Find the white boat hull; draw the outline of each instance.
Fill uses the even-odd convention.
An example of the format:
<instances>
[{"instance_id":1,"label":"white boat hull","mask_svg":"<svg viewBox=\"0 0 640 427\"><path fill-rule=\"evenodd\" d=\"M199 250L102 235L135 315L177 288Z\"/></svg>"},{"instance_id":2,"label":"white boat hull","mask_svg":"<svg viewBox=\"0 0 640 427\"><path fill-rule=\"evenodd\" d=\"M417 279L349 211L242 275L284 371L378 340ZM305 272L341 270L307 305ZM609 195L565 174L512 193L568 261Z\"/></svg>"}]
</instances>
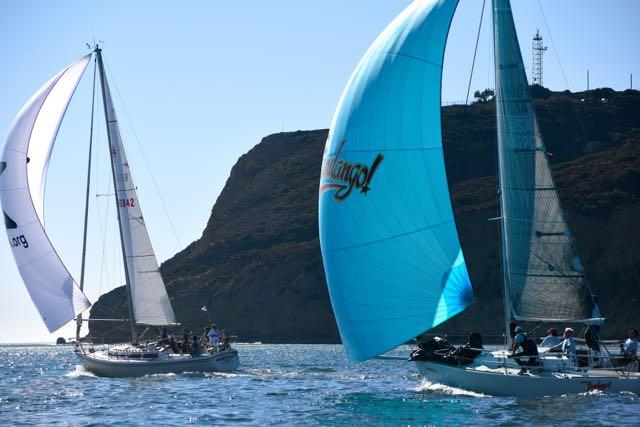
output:
<instances>
[{"instance_id":1,"label":"white boat hull","mask_svg":"<svg viewBox=\"0 0 640 427\"><path fill-rule=\"evenodd\" d=\"M533 397L552 396L583 393L598 390L605 392L631 392L640 394L640 375L633 373L626 374L613 370L598 370L562 372L538 371L531 370L527 373L519 375L519 368L512 367L491 369L475 364L464 366L452 366L430 361L414 361L421 375L430 382L443 384L475 392L494 396Z\"/></svg>"},{"instance_id":2,"label":"white boat hull","mask_svg":"<svg viewBox=\"0 0 640 427\"><path fill-rule=\"evenodd\" d=\"M172 355L162 356L156 359L122 359L109 357L106 351L97 351L93 353L75 352L85 370L104 377L135 377L156 374L191 372L225 372L237 370L240 364L237 350L232 349L225 351L194 357L186 355Z\"/></svg>"}]
</instances>

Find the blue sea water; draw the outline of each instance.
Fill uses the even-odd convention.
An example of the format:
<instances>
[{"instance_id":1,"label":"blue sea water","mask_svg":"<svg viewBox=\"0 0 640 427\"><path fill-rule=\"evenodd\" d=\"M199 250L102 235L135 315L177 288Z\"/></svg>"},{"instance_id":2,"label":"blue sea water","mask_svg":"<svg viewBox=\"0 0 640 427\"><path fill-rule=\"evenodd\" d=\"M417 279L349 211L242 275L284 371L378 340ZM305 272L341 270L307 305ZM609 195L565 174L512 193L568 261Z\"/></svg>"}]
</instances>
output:
<instances>
[{"instance_id":1,"label":"blue sea water","mask_svg":"<svg viewBox=\"0 0 640 427\"><path fill-rule=\"evenodd\" d=\"M640 397L634 394L591 394L533 399L500 398L484 396L421 381L414 366L407 361L378 359L356 364L347 362L340 345L238 345L242 367L237 373L158 375L128 379L98 378L84 371L77 365L72 346L2 345L0 349L0 424L5 425L87 425L228 424L413 425L462 425L470 422L476 425L541 425L546 424L591 425L640 424ZM400 348L389 354L406 357L410 349Z\"/></svg>"}]
</instances>

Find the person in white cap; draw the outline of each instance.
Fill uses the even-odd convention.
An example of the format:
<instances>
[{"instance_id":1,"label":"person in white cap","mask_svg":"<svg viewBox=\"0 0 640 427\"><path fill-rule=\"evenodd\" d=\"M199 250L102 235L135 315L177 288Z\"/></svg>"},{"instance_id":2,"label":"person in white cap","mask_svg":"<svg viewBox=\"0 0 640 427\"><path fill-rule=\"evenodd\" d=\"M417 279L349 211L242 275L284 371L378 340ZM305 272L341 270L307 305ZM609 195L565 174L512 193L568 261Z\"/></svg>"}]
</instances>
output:
<instances>
[{"instance_id":1,"label":"person in white cap","mask_svg":"<svg viewBox=\"0 0 640 427\"><path fill-rule=\"evenodd\" d=\"M563 353L571 360L575 363L577 362L576 353L576 346L575 341L573 337L574 330L570 327L566 327L563 336L563 340L560 345Z\"/></svg>"}]
</instances>

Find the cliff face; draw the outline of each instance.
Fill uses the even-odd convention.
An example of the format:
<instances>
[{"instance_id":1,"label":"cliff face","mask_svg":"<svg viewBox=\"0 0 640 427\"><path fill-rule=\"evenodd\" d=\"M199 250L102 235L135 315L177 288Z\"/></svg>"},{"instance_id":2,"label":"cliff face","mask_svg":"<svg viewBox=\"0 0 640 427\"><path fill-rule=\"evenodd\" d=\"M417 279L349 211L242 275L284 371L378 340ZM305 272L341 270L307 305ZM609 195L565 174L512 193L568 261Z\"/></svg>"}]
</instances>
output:
<instances>
[{"instance_id":1,"label":"cliff face","mask_svg":"<svg viewBox=\"0 0 640 427\"><path fill-rule=\"evenodd\" d=\"M322 130L271 135L239 159L213 208L211 216L201 238L162 265L161 269L178 320L186 326L198 329L211 318L246 341L293 342L340 342L326 287L319 245L317 215L317 189L321 159L327 132ZM112 302L121 308L124 301L121 287L102 297L92 308L91 315L97 317L106 305ZM92 324L91 334L95 336L121 337L122 330L97 329L103 325ZM207 305L207 313L200 309Z\"/></svg>"},{"instance_id":2,"label":"cliff face","mask_svg":"<svg viewBox=\"0 0 640 427\"><path fill-rule=\"evenodd\" d=\"M323 150L327 132L320 130L270 135L239 159L213 208L209 221L201 237L161 266L178 320L186 326L196 328L211 319L228 328L243 341L285 342L340 342L325 283L317 229L317 188ZM599 294L603 313L610 318L602 332L619 335L626 326L639 324L640 313L636 308L640 282L634 270L639 272L640 216L640 91L617 92L607 89L575 94L551 92L535 86L533 92L544 138L552 157L557 183L583 263L594 292ZM497 216L494 103L474 103L466 113L462 132L463 105L443 108L445 157L458 229L478 303L438 329L452 332L468 333L470 325L484 333L494 334L502 331L502 300L498 224L487 220ZM114 310L126 313L123 288L118 288L99 299L91 310L91 317L106 317ZM126 337L125 329L111 329L113 324L90 323L93 338ZM588 142L583 138L582 127L589 136Z\"/></svg>"}]
</instances>

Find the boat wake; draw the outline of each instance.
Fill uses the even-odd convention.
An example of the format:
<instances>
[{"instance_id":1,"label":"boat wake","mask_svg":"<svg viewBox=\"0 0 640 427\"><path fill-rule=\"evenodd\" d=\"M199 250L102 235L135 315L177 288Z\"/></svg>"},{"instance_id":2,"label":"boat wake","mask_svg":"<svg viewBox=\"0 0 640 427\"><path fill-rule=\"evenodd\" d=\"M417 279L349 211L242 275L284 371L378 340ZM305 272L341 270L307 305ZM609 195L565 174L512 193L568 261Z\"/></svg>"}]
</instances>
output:
<instances>
[{"instance_id":1,"label":"boat wake","mask_svg":"<svg viewBox=\"0 0 640 427\"><path fill-rule=\"evenodd\" d=\"M442 393L459 396L466 396L478 398L484 398L490 396L480 393L478 393L458 388L439 383L434 383L423 379L422 383L417 387L416 386L413 390L417 392L435 392Z\"/></svg>"},{"instance_id":2,"label":"boat wake","mask_svg":"<svg viewBox=\"0 0 640 427\"><path fill-rule=\"evenodd\" d=\"M223 372L210 372L204 374L206 378L217 377L227 378L231 378L239 376L239 374L237 373Z\"/></svg>"},{"instance_id":3,"label":"boat wake","mask_svg":"<svg viewBox=\"0 0 640 427\"><path fill-rule=\"evenodd\" d=\"M152 378L162 378L175 377L179 375L176 373L170 372L168 373L157 373L144 375L141 377ZM202 374L201 373L193 372L182 372L181 375L198 376L202 376Z\"/></svg>"},{"instance_id":4,"label":"boat wake","mask_svg":"<svg viewBox=\"0 0 640 427\"><path fill-rule=\"evenodd\" d=\"M67 373L63 376L70 378L87 377L97 378L97 376L90 372L84 369L85 368L81 365L75 365L74 370Z\"/></svg>"}]
</instances>

